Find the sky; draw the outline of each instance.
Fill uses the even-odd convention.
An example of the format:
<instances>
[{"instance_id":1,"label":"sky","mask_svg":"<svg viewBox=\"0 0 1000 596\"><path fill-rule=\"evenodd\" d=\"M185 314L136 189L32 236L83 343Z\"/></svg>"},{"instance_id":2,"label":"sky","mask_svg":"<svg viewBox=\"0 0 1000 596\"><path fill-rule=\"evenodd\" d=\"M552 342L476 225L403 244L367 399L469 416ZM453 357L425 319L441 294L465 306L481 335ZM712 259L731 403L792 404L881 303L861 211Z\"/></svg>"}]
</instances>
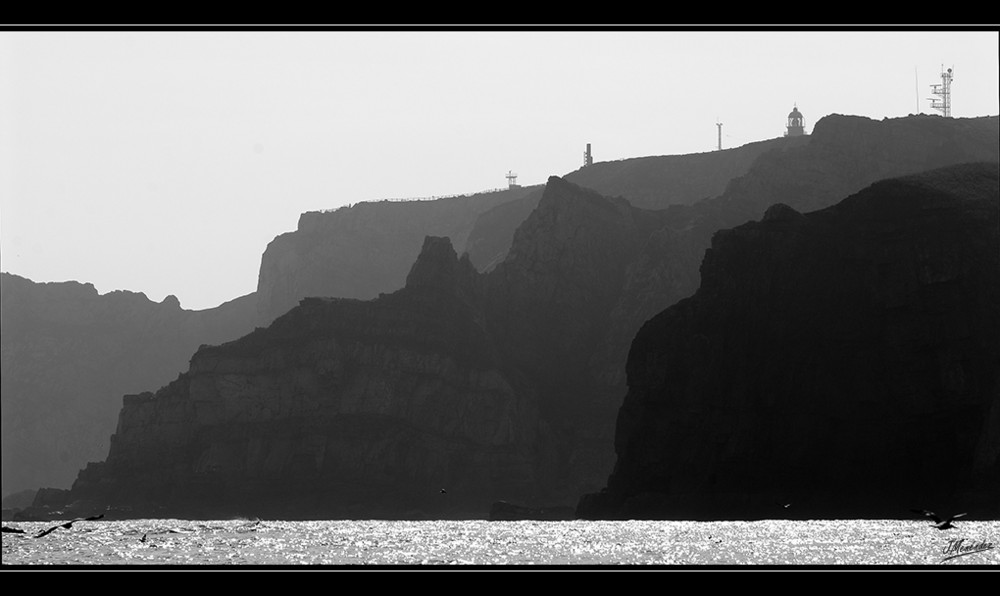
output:
<instances>
[{"instance_id":1,"label":"sky","mask_svg":"<svg viewBox=\"0 0 1000 596\"><path fill-rule=\"evenodd\" d=\"M953 68L952 118L1000 114L998 30L584 30L283 31L171 30L7 30L0 31L0 270L41 282L74 280L94 284L101 294L120 289L144 293L155 302L174 294L186 309L210 308L255 290L261 255L275 236L295 230L300 213L371 200L467 194L507 186L506 173L513 171L524 186L579 169L587 142L596 161L716 151L721 122L723 149L781 136L793 106L803 114L807 134L821 117L835 113L882 119L936 111L930 107L931 84L940 83L942 68Z\"/></svg>"}]
</instances>

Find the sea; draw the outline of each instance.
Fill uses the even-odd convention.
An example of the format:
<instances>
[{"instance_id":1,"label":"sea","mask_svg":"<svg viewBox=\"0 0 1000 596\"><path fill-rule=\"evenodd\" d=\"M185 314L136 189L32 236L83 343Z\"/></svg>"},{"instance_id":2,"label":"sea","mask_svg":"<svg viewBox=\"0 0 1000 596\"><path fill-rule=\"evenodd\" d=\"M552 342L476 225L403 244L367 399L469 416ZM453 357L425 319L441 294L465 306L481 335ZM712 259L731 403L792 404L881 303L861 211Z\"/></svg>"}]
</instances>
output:
<instances>
[{"instance_id":1,"label":"sea","mask_svg":"<svg viewBox=\"0 0 1000 596\"><path fill-rule=\"evenodd\" d=\"M953 529L940 530L923 520L701 521L491 521L480 520L404 521L367 520L329 521L139 519L126 521L76 521L66 528L59 521L3 522L2 570L74 569L119 571L162 568L180 570L261 569L278 570L448 569L485 570L628 570L910 568L987 570L1000 564L1000 521L956 521Z\"/></svg>"}]
</instances>

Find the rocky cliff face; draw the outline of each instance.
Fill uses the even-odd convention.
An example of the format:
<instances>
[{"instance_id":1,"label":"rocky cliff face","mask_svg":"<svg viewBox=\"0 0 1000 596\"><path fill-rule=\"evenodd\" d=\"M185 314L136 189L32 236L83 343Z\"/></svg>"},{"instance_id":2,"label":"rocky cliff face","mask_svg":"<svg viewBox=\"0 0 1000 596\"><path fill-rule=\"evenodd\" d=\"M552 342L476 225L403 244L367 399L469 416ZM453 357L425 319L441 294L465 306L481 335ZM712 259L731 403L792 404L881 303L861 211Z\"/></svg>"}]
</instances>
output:
<instances>
[{"instance_id":1,"label":"rocky cliff face","mask_svg":"<svg viewBox=\"0 0 1000 596\"><path fill-rule=\"evenodd\" d=\"M610 391L624 395L623 363L634 333L644 321L695 291L699 283L699 266L715 232L761 218L769 206L780 202L802 212L827 207L881 179L908 175L936 168L973 161L1000 162L1000 117L957 119L923 115L878 121L854 116L832 115L819 120L804 144L777 145L759 156L745 175L730 180L723 194L688 205L674 205L666 209L665 223L643 249L643 256L631 264L627 276L628 289L613 310L611 329L615 331L603 348L605 355L593 365L600 369L600 362L613 363L597 375L609 383Z\"/></svg>"},{"instance_id":2,"label":"rocky cliff face","mask_svg":"<svg viewBox=\"0 0 1000 596\"><path fill-rule=\"evenodd\" d=\"M664 213L634 208L624 199L606 197L552 176L548 182L539 206L517 231L508 258L484 277L485 298L494 336L509 361L537 387L539 403L551 426L559 432L564 446L560 453L562 482L578 491L599 484L611 465L612 422L621 395L610 398L602 385L594 381L595 358L599 368L609 364L600 359L609 335L629 332L613 327L613 309L622 298L627 283L626 272L639 257L647 239L665 224Z\"/></svg>"},{"instance_id":3,"label":"rocky cliff face","mask_svg":"<svg viewBox=\"0 0 1000 596\"><path fill-rule=\"evenodd\" d=\"M202 348L192 359L190 370L158 393L126 396L108 459L83 471L73 489L73 500L126 503L136 511L191 515L212 515L199 504L215 503L215 514L408 517L452 515L485 516L490 503L500 500L524 503L573 503L582 490L595 489L610 470L611 434L615 403L600 399L585 383L595 344L608 332L608 314L623 287L625 266L640 252L642 240L658 227L661 216L552 177L539 206L519 232L511 257L488 275L478 274L466 257L458 258L448 239L428 237L401 290L370 301L310 298L265 328L226 345Z\"/></svg>"},{"instance_id":4,"label":"rocky cliff face","mask_svg":"<svg viewBox=\"0 0 1000 596\"><path fill-rule=\"evenodd\" d=\"M490 271L505 259L512 243L515 230L525 221L538 205L545 188L538 188L517 200L508 202L486 211L477 218L469 234L465 250L474 266L480 271Z\"/></svg>"},{"instance_id":5,"label":"rocky cliff face","mask_svg":"<svg viewBox=\"0 0 1000 596\"><path fill-rule=\"evenodd\" d=\"M166 383L185 368L192 352L201 344L226 342L253 329L254 301L253 294L212 309L196 311L183 310L172 295L156 304L139 293L118 291L100 295L92 285L74 282L39 283L3 272L0 294L3 335L0 350L2 369L2 431L3 493L44 486L68 488L83 465L108 454L108 437L114 429L123 394Z\"/></svg>"},{"instance_id":6,"label":"rocky cliff face","mask_svg":"<svg viewBox=\"0 0 1000 596\"><path fill-rule=\"evenodd\" d=\"M126 396L107 461L82 472L73 490L75 498L104 500L188 515L232 514L325 517L379 516L398 517L451 514L481 515L497 495L521 501L543 486L554 468L543 449L547 432L528 393L517 390L517 375L509 375L495 351L478 305L478 275L466 259L458 259L448 239L428 237L403 289L368 302L345 299L306 299L271 325L227 345L201 348L193 357L189 371L156 393Z\"/></svg>"},{"instance_id":7,"label":"rocky cliff face","mask_svg":"<svg viewBox=\"0 0 1000 596\"><path fill-rule=\"evenodd\" d=\"M618 460L605 492L583 498L578 512L587 517L717 518L841 516L909 516L909 508L937 508L991 516L1000 515L1000 417L1000 188L997 163L958 166L876 184L830 208L804 214L782 203L770 207L760 221L717 233L702 265L702 284L696 294L652 318L635 337L628 360L628 392L618 417L615 441Z\"/></svg>"},{"instance_id":8,"label":"rocky cliff face","mask_svg":"<svg viewBox=\"0 0 1000 596\"><path fill-rule=\"evenodd\" d=\"M541 204L517 231L510 253L487 277L493 310L504 323L495 334L511 347L511 358L533 373L544 400L555 413L551 424L571 437L565 468L578 486L602 486L598 477L613 466L613 419L626 392L624 363L636 333L646 320L696 291L700 280L699 265L715 231L760 217L771 201L782 201L803 209L828 206L871 183L884 174L903 175L972 158L1000 162L998 117L956 120L925 116L879 122L864 118L832 116L821 121L809 141L775 146L760 155L746 174L731 180L721 196L655 211L627 208L624 201L590 195L588 199L561 202L560 197L574 195L579 191L556 192L551 179ZM872 160L862 168L857 162Z\"/></svg>"},{"instance_id":9,"label":"rocky cliff face","mask_svg":"<svg viewBox=\"0 0 1000 596\"><path fill-rule=\"evenodd\" d=\"M484 274L476 274L470 259L455 259L441 241L430 241L410 271L406 288L371 301L314 299L304 302L267 328L231 344L198 352L187 375L158 393L126 401L110 460L80 474L75 492L138 502L168 490L163 476L181 493L206 495L232 509L245 496L256 508L296 506L300 515L441 515L443 504L423 491L429 486L471 478L484 490L448 491L447 511L470 511L498 500L555 506L603 486L616 458L613 446L615 416L625 394L624 364L633 337L645 320L698 289L698 265L714 231L760 217L774 197L794 206L832 204L869 183L852 169L854 144L848 136L814 145L815 138L762 154L747 174L732 181L720 197L654 211L636 208L623 199L606 197L558 178L550 178L534 212L519 226L506 259ZM866 171L911 171L973 155L997 162L997 143L982 143L983 136L998 139L997 118L966 120L915 118L914 125L833 117L883 141L860 143L871 157L892 161ZM436 425L435 420L472 419L457 397L436 401L431 397L451 391L475 397L489 413L472 435ZM471 437L512 437L487 447ZM201 462L213 462L220 476L210 477ZM923 147L939 147L944 137L950 152L917 150ZM479 383L488 377L491 394Z\"/></svg>"},{"instance_id":10,"label":"rocky cliff face","mask_svg":"<svg viewBox=\"0 0 1000 596\"><path fill-rule=\"evenodd\" d=\"M536 187L524 187L474 195L430 200L366 202L328 212L311 212L301 215L297 231L280 235L269 244L262 257L258 285L258 325L265 326L308 296L331 296L349 298L370 299L402 287L410 267L419 253L425 235L449 237L460 252L464 251L466 240L478 216L493 207L522 198Z\"/></svg>"}]
</instances>

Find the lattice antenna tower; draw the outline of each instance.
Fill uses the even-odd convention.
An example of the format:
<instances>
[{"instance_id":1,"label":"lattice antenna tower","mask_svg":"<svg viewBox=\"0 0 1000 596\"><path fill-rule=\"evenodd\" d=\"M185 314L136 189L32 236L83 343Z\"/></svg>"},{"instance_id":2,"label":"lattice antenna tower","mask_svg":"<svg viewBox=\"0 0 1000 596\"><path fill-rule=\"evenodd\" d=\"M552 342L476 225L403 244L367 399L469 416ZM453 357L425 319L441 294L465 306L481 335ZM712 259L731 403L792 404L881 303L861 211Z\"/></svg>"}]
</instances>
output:
<instances>
[{"instance_id":1,"label":"lattice antenna tower","mask_svg":"<svg viewBox=\"0 0 1000 596\"><path fill-rule=\"evenodd\" d=\"M951 85L953 77L953 69L949 68L945 71L942 64L941 84L931 84L932 93L937 98L928 98L931 102L931 108L940 111L944 117L951 117Z\"/></svg>"}]
</instances>

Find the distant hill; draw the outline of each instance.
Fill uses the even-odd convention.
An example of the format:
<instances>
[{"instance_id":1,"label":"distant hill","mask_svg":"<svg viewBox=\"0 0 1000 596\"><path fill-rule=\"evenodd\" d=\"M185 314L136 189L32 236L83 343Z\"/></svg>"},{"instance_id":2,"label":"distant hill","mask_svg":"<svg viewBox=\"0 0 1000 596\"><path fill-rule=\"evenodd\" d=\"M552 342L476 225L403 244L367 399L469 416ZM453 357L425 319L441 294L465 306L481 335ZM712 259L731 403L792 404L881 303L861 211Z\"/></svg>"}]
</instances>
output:
<instances>
[{"instance_id":1,"label":"distant hill","mask_svg":"<svg viewBox=\"0 0 1000 596\"><path fill-rule=\"evenodd\" d=\"M0 375L0 405L2 409L2 474L3 494L42 487L69 487L82 465L106 456L124 394L164 384L186 368L191 354L203 343L218 343L238 337L253 329L255 297L249 294L213 309L194 311L181 309L176 298L170 295L160 303L151 302L144 294L120 291L99 295L93 285L74 282L39 283L4 272L0 276L2 371Z\"/></svg>"},{"instance_id":2,"label":"distant hill","mask_svg":"<svg viewBox=\"0 0 1000 596\"><path fill-rule=\"evenodd\" d=\"M974 520L1000 517L1000 242L1000 185L997 162L959 165L877 183L831 207L804 214L782 203L771 206L761 220L716 233L702 265L702 282L696 294L650 319L635 337L628 359L628 392L618 417L615 442L618 459L605 491L583 498L579 513L589 518L746 519L786 517L909 517L911 507L969 512Z\"/></svg>"}]
</instances>

